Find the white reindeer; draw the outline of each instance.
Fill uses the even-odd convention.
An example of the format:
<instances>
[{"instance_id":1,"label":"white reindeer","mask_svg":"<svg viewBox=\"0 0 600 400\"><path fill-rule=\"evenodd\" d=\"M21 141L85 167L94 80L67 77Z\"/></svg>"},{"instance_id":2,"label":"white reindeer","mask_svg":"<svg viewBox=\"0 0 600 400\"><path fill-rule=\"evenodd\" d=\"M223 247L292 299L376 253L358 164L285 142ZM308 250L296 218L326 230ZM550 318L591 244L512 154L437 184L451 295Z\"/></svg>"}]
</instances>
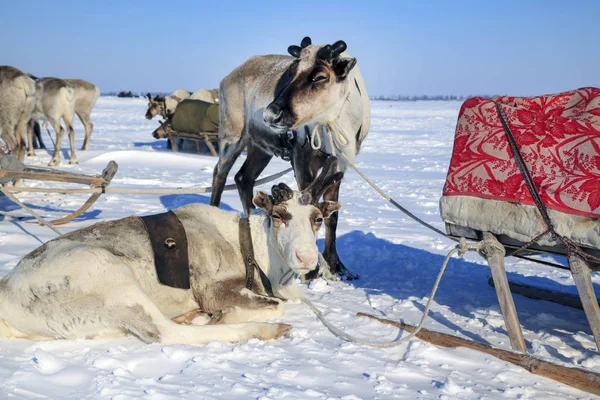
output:
<instances>
[{"instance_id":1,"label":"white reindeer","mask_svg":"<svg viewBox=\"0 0 600 400\"><path fill-rule=\"evenodd\" d=\"M39 123L41 119L47 120L52 126L56 134L56 139L54 153L49 165L54 166L60 164L61 154L61 147L64 131L60 123L61 117L64 123L68 132L70 147L70 164L77 164L77 159L75 153L75 140L73 126L73 121L75 110L75 91L65 80L57 78L47 77L36 79L36 105L31 117L34 121ZM29 144L33 143L30 129L28 134L29 138ZM29 145L32 151L33 145Z\"/></svg>"},{"instance_id":2,"label":"white reindeer","mask_svg":"<svg viewBox=\"0 0 600 400\"><path fill-rule=\"evenodd\" d=\"M87 150L92 133L93 128L93 124L91 120L91 112L100 94L100 89L90 82L80 79L65 79L68 85L74 89L75 100L75 111L85 128L85 136L81 150Z\"/></svg>"},{"instance_id":3,"label":"white reindeer","mask_svg":"<svg viewBox=\"0 0 600 400\"><path fill-rule=\"evenodd\" d=\"M26 74L16 68L9 66L0 66L0 136L17 159L23 162L25 155L25 149L26 145L25 141L26 127L35 106L35 97L36 91L35 82Z\"/></svg>"},{"instance_id":4,"label":"white reindeer","mask_svg":"<svg viewBox=\"0 0 600 400\"><path fill-rule=\"evenodd\" d=\"M174 211L187 234L190 272L190 289L173 288L159 283L154 265L153 251L144 223L136 217L101 223L64 235L47 243L25 256L13 270L0 281L0 336L36 340L60 338L69 339L113 336L131 333L146 342L175 343L198 345L217 340L235 342L254 337L269 339L280 337L291 329L290 325L263 323L269 319L281 317L284 311L282 300L299 298L303 293L291 278L295 272L302 275L315 268L318 254L316 237L323 220L341 207L337 202L315 202L326 188L341 178L342 173L333 173L336 161L330 160L317 180L305 192L294 192L284 184L273 186L272 195L259 191L253 200L260 209L248 218L256 261L272 285L273 297L269 297L257 273L254 292L245 288L245 264L240 249L240 214L201 204L188 205ZM184 321L197 314L197 308L214 316L207 326L179 325L171 320Z\"/></svg>"}]
</instances>

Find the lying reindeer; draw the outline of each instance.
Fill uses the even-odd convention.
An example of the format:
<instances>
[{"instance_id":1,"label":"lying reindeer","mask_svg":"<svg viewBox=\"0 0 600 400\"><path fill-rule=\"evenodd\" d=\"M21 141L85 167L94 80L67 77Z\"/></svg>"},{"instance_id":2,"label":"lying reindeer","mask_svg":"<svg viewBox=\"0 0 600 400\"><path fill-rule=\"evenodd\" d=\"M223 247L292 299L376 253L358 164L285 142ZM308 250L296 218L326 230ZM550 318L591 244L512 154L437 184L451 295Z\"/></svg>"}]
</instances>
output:
<instances>
[{"instance_id":1,"label":"lying reindeer","mask_svg":"<svg viewBox=\"0 0 600 400\"><path fill-rule=\"evenodd\" d=\"M341 207L337 202L316 202L327 188L341 179L343 173L334 173L338 162L331 158L316 181L303 192L294 192L284 184L273 186L271 195L258 191L253 201L260 209L250 215L248 225L251 233L249 241L240 239L242 227L240 214L201 204L190 204L174 211L187 236L189 259L189 290L160 285L149 236L143 221L136 217L101 223L64 235L45 244L27 255L0 283L0 336L37 340L60 338L69 339L112 336L130 333L147 342L174 343L198 345L217 340L235 342L251 338L272 339L280 337L292 328L288 325L261 322L284 315L283 299L296 300L302 296L301 290L291 279L294 273L305 274L315 268L318 254L316 235L324 220ZM270 284L264 283L259 273L254 274L254 292L247 289L245 262L240 250L243 243L251 243L255 253L254 259ZM197 308L212 315L212 320L205 326L176 324L171 318L197 314Z\"/></svg>"}]
</instances>

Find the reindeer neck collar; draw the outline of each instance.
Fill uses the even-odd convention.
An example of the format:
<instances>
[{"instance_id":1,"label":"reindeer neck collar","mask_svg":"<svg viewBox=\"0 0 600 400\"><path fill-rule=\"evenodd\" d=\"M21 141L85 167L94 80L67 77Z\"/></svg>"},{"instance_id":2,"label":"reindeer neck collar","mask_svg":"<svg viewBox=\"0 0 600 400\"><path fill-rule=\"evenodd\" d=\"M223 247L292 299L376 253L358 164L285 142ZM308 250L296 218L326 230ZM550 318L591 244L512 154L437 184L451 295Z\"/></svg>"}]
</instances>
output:
<instances>
[{"instance_id":1,"label":"reindeer neck collar","mask_svg":"<svg viewBox=\"0 0 600 400\"><path fill-rule=\"evenodd\" d=\"M271 283L266 275L260 267L257 262L254 255L254 249L251 232L249 218L240 218L239 223L239 236L240 248L246 269L246 288L252 291L254 286L254 280L255 272L258 271L261 282L265 290L270 297L274 296Z\"/></svg>"}]
</instances>

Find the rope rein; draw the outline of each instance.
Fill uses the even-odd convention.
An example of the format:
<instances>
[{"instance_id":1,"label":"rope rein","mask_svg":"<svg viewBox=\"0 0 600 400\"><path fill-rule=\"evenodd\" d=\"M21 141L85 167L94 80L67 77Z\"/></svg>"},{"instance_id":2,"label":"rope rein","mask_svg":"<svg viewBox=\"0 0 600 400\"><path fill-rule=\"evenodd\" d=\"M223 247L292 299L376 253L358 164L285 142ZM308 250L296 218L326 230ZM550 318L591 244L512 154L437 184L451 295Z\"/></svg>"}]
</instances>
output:
<instances>
[{"instance_id":1,"label":"rope rein","mask_svg":"<svg viewBox=\"0 0 600 400\"><path fill-rule=\"evenodd\" d=\"M455 252L461 257L468 251L479 251L486 246L500 246L496 243L484 240L474 244L467 244L465 238L460 238L456 247L448 253L438 274L421 319L416 329L406 337L397 339L391 342L381 343L368 342L357 338L344 332L327 321L321 311L306 297L301 300L314 312L317 317L333 334L350 342L371 347L384 348L396 346L411 339L423 328L435 295L450 258ZM312 131L310 140L313 150L320 150L321 144L321 139L319 135L319 127L321 127L323 134L327 135L331 146L332 155L336 157L336 146L339 151L339 156L353 169L376 191L384 198L408 216L422 225L447 238L445 233L422 220L400 205L376 185L352 162L345 155L342 149L351 143L338 121L339 117L326 125L316 125ZM545 208L542 203L524 162L521 157L509 127L498 104L496 104L502 124L513 150L513 154L535 202L547 225L547 229L510 254L513 256L529 260L529 258L515 255L534 243L546 234L551 233L554 238L563 242L568 249L570 254L574 253L581 256L586 260L595 258L585 253L569 239L561 236L556 233ZM340 111L341 116L345 102ZM504 248L500 249L504 252ZM541 262L545 264L551 263Z\"/></svg>"},{"instance_id":2,"label":"rope rein","mask_svg":"<svg viewBox=\"0 0 600 400\"><path fill-rule=\"evenodd\" d=\"M328 329L335 335L349 342L370 347L381 348L387 348L399 345L415 337L421 330L424 326L436 293L445 270L451 257L456 253L461 257L468 251L474 251L479 252L481 248L489 244L492 245L493 242L488 243L484 241L473 244L468 244L464 238L461 238L457 246L448 253L439 271L424 310L420 321L415 330L408 335L389 342L371 342L360 339L344 332L340 329L330 323L319 309L307 298L302 298L302 302L308 306L322 323Z\"/></svg>"}]
</instances>

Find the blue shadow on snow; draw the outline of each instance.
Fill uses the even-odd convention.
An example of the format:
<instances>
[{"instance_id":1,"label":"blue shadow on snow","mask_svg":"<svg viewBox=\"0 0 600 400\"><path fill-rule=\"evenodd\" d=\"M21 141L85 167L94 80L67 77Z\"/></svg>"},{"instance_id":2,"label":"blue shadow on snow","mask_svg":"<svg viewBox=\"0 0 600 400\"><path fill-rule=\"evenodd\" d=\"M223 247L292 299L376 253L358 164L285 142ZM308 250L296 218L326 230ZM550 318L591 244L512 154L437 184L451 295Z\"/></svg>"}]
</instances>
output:
<instances>
[{"instance_id":1,"label":"blue shadow on snow","mask_svg":"<svg viewBox=\"0 0 600 400\"><path fill-rule=\"evenodd\" d=\"M419 249L391 242L377 237L373 234L359 231L353 231L337 238L338 251L341 259L348 268L360 275L360 279L348 283L356 287L364 289L367 296L386 294L398 300L421 299L428 297L445 257ZM479 264L455 258L450 260L434 300L438 305L466 318L479 320L490 329L506 335L504 325L496 329L482 320L489 310L495 310L500 316L500 310L495 290L487 284L491 274L486 263ZM566 330L570 332L582 331L591 333L583 311L549 302L531 299L517 295L513 295L520 321L524 329L540 331ZM528 277L515 273L509 273L509 279L516 278L521 282L558 291L572 293L574 288L543 277ZM430 312L432 319L475 340L486 340L456 325L439 312ZM318 245L322 249L325 240L319 240ZM423 306L418 303L413 303L423 311ZM551 315L552 323L548 323L547 315Z\"/></svg>"}]
</instances>

